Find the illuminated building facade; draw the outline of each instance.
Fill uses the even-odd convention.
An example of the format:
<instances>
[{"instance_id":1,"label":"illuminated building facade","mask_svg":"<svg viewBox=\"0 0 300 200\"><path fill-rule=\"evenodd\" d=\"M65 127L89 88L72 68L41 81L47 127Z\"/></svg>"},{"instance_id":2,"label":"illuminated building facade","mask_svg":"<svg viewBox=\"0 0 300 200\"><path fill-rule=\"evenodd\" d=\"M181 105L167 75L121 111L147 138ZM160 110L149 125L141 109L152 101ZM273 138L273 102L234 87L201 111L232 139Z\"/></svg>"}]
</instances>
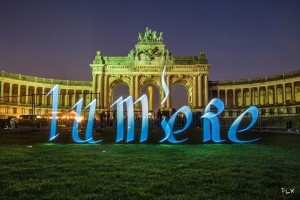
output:
<instances>
[{"instance_id":1,"label":"illuminated building facade","mask_svg":"<svg viewBox=\"0 0 300 200\"><path fill-rule=\"evenodd\" d=\"M22 114L31 114L42 115L47 113L51 111L52 100L51 95L46 98L46 94L52 89L55 84L60 84L60 92L59 99L60 97L59 110L65 112L69 111L72 106L83 96L85 100L84 104L90 103L91 95L91 89L92 83L89 81L76 81L62 80L42 78L11 73L3 71L0 74L0 79L1 83L0 90L0 102L1 100L0 109L0 116L18 116ZM35 110L33 112L34 106Z\"/></svg>"},{"instance_id":2,"label":"illuminated building facade","mask_svg":"<svg viewBox=\"0 0 300 200\"><path fill-rule=\"evenodd\" d=\"M217 97L221 99L225 105L225 110L223 117L227 118L236 117L243 110L251 105L256 105L260 111L260 116L270 117L283 116L300 116L300 71L265 77L239 80L225 81L208 81L209 71L210 66L205 55L204 51L200 51L199 56L175 56L166 49L163 39L163 33L158 33L147 28L144 34L139 33L138 42L135 46L135 50L131 50L127 56L102 56L101 52L97 50L95 58L90 65L92 69L92 81L73 81L42 78L10 73L5 71L0 72L0 116L17 116L21 114L31 114L42 115L51 111L51 97L46 97L46 95L55 84L60 84L59 107L59 111L67 113L77 100L83 97L85 106L94 98L98 99L97 107L99 111L110 110L110 106L113 102L113 91L116 86L120 84L124 84L128 86L130 95L136 100L141 96L141 91L144 86L149 85L158 87L160 103L164 97L161 81L161 74L165 65L167 68L165 79L169 88L178 83L186 87L188 96L187 98L188 106L195 112L202 112L210 99ZM167 101L159 107L162 110L172 110L172 100L170 94ZM138 103L134 109L139 110Z\"/></svg>"},{"instance_id":3,"label":"illuminated building facade","mask_svg":"<svg viewBox=\"0 0 300 200\"><path fill-rule=\"evenodd\" d=\"M209 85L210 98L218 97L225 103L225 116L229 117L237 115L240 109L251 105L255 105L259 108L261 117L288 116L300 116L300 70L292 72L277 75L255 78L226 81L211 81Z\"/></svg>"}]
</instances>

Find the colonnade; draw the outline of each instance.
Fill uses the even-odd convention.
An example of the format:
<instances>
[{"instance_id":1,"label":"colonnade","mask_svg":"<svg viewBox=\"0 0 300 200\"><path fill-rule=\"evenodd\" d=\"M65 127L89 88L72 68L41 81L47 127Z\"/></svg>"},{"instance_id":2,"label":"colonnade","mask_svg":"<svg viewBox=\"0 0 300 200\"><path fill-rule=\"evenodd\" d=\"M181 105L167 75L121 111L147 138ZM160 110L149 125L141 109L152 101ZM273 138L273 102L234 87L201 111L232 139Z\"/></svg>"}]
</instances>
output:
<instances>
[{"instance_id":1,"label":"colonnade","mask_svg":"<svg viewBox=\"0 0 300 200\"><path fill-rule=\"evenodd\" d=\"M209 97L208 90L208 75L206 74L201 74L199 75L194 75L193 78L193 103L192 101L193 108L202 108L206 105L207 105Z\"/></svg>"},{"instance_id":2,"label":"colonnade","mask_svg":"<svg viewBox=\"0 0 300 200\"><path fill-rule=\"evenodd\" d=\"M223 100L225 107L239 106L260 105L276 105L280 104L285 105L300 102L300 81L294 81L290 82L278 84L273 83L273 84L260 85L255 87L249 87L249 85L244 85L218 86L217 89L210 89L210 97L212 98L217 97Z\"/></svg>"},{"instance_id":3,"label":"colonnade","mask_svg":"<svg viewBox=\"0 0 300 200\"><path fill-rule=\"evenodd\" d=\"M0 89L0 102L5 103L12 105L17 104L15 105L23 104L25 105L34 103L39 106L47 106L52 105L52 100L51 95L47 96L45 95L54 87L43 87L30 85L20 84L9 82L1 81ZM59 93L59 106L73 106L77 100L82 97L84 98L84 104L89 103L91 94L90 90L73 89L69 89L62 87Z\"/></svg>"}]
</instances>

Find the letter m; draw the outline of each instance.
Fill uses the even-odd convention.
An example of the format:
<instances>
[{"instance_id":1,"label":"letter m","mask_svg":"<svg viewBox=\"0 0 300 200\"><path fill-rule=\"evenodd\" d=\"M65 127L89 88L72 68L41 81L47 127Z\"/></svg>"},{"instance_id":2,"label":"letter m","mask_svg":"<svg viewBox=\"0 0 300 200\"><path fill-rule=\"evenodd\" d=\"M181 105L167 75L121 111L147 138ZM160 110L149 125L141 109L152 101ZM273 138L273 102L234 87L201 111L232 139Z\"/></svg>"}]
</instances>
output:
<instances>
[{"instance_id":1,"label":"letter m","mask_svg":"<svg viewBox=\"0 0 300 200\"><path fill-rule=\"evenodd\" d=\"M121 142L124 138L124 103L126 103L127 116L127 135L126 142L130 142L130 141L134 140L134 120L135 118L133 105L139 101L141 102L142 106L142 125L140 142L147 140L148 128L148 100L146 95L142 95L134 104L131 96L128 96L124 101L122 96L111 105L112 108L115 104L116 105L117 111L117 135L116 142Z\"/></svg>"}]
</instances>

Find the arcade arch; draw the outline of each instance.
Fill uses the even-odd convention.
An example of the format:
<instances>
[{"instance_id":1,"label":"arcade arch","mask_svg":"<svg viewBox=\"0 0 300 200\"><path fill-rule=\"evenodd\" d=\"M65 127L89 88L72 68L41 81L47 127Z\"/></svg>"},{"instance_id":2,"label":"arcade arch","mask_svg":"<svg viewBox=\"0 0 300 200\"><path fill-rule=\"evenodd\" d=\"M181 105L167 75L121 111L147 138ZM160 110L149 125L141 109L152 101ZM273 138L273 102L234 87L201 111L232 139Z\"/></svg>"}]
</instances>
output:
<instances>
[{"instance_id":1,"label":"arcade arch","mask_svg":"<svg viewBox=\"0 0 300 200\"><path fill-rule=\"evenodd\" d=\"M188 89L186 85L181 83L176 83L172 85L171 94L171 99L175 99L171 103L171 107L176 109L177 110L181 107L185 105L185 106L189 106L190 104L191 99L191 95L189 93ZM175 100L176 99L176 102Z\"/></svg>"},{"instance_id":2,"label":"arcade arch","mask_svg":"<svg viewBox=\"0 0 300 200\"><path fill-rule=\"evenodd\" d=\"M149 111L154 111L156 113L160 107L161 103L160 100L159 96L160 97L159 87L155 84L146 84L144 85L143 86L141 91L141 95L145 94L145 96L146 94L148 99L149 105ZM150 103L149 89L148 91L149 86L152 86L152 110L150 106L151 102Z\"/></svg>"},{"instance_id":3,"label":"arcade arch","mask_svg":"<svg viewBox=\"0 0 300 200\"><path fill-rule=\"evenodd\" d=\"M109 79L107 75L104 82L104 88L106 88L106 90L103 90L103 93L100 92L100 107L106 107L106 109L109 109L113 102L115 102L121 95L124 98L128 97L131 93L130 89L129 88L129 79L126 77L120 75L118 76L110 76Z\"/></svg>"},{"instance_id":4,"label":"arcade arch","mask_svg":"<svg viewBox=\"0 0 300 200\"><path fill-rule=\"evenodd\" d=\"M129 88L127 84L123 83L118 83L120 84L116 84L112 89L112 93L111 100L110 99L111 104L110 105L114 102L120 97L122 96L123 98L124 99L128 97L129 95Z\"/></svg>"}]
</instances>

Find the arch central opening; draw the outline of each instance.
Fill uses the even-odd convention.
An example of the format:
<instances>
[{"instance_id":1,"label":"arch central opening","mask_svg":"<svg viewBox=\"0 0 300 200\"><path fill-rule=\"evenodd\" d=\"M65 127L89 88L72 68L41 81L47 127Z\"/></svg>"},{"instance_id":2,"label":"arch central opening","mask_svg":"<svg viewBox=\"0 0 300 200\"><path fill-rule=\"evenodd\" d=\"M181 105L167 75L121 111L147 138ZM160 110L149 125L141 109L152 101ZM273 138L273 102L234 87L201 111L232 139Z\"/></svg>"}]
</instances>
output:
<instances>
[{"instance_id":1,"label":"arch central opening","mask_svg":"<svg viewBox=\"0 0 300 200\"><path fill-rule=\"evenodd\" d=\"M159 91L158 87L154 84L147 84L142 87L141 95L146 94L148 99L148 107L150 112L152 112L156 113L160 107L159 96Z\"/></svg>"},{"instance_id":2,"label":"arch central opening","mask_svg":"<svg viewBox=\"0 0 300 200\"><path fill-rule=\"evenodd\" d=\"M129 95L129 88L126 84L122 83L120 83L116 85L113 89L113 94L112 103L116 101L116 100L122 96L124 99L128 97Z\"/></svg>"},{"instance_id":3,"label":"arch central opening","mask_svg":"<svg viewBox=\"0 0 300 200\"><path fill-rule=\"evenodd\" d=\"M171 99L172 99L171 103L171 107L176 109L177 110L184 105L189 106L189 93L187 88L184 84L180 83L174 83L176 84L172 85Z\"/></svg>"}]
</instances>

